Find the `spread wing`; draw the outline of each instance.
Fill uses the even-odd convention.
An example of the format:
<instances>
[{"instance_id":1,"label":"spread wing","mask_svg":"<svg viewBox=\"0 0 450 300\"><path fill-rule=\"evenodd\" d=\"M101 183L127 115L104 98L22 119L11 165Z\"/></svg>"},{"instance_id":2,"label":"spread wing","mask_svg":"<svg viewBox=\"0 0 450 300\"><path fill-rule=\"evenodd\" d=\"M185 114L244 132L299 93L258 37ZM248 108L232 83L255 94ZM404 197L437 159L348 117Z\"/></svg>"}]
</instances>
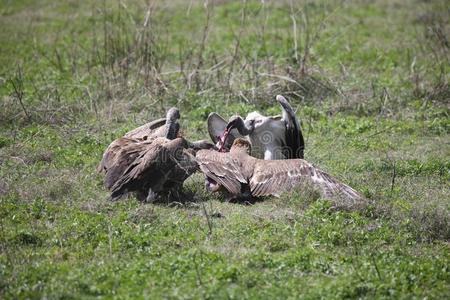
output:
<instances>
[{"instance_id":1,"label":"spread wing","mask_svg":"<svg viewBox=\"0 0 450 300\"><path fill-rule=\"evenodd\" d=\"M304 140L300 125L294 111L288 101L281 95L277 95L276 99L280 104L282 106L283 112L282 120L285 122L286 130L286 141L287 145L290 149L290 152L287 158L304 158Z\"/></svg>"},{"instance_id":2,"label":"spread wing","mask_svg":"<svg viewBox=\"0 0 450 300\"><path fill-rule=\"evenodd\" d=\"M310 185L320 190L325 198L331 198L342 197L348 200L356 200L364 198L351 187L341 182L302 159L296 159L294 160L284 160L258 161L255 166L253 175L250 181L250 187L253 196L264 196L273 195L278 196L284 192L287 192L303 184Z\"/></svg>"},{"instance_id":3,"label":"spread wing","mask_svg":"<svg viewBox=\"0 0 450 300\"><path fill-rule=\"evenodd\" d=\"M166 118L161 118L148 123L147 123L128 132L123 137L141 139L147 140L150 137L163 137L165 134L165 130Z\"/></svg>"},{"instance_id":4,"label":"spread wing","mask_svg":"<svg viewBox=\"0 0 450 300\"><path fill-rule=\"evenodd\" d=\"M197 152L196 157L197 162L201 170L205 175L226 188L232 195L239 195L241 192L241 184L247 184L247 180L242 173L242 167L240 162L230 156L229 153L222 153L212 150L201 150Z\"/></svg>"},{"instance_id":5,"label":"spread wing","mask_svg":"<svg viewBox=\"0 0 450 300\"><path fill-rule=\"evenodd\" d=\"M207 121L208 132L213 143L217 144L220 136L222 136L228 124L228 122L223 118L219 115L214 112L209 114ZM225 148L230 149L233 142L236 138L244 138L235 128L229 134L226 143Z\"/></svg>"}]
</instances>

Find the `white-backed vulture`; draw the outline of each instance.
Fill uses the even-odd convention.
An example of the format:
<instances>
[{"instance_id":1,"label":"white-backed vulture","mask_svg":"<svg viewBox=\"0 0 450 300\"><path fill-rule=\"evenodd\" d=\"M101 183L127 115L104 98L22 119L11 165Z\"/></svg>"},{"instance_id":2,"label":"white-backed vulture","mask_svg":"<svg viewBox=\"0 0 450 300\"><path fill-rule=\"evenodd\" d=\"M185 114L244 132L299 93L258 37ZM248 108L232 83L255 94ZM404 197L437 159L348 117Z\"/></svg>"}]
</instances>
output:
<instances>
[{"instance_id":1,"label":"white-backed vulture","mask_svg":"<svg viewBox=\"0 0 450 300\"><path fill-rule=\"evenodd\" d=\"M244 121L240 116L235 116L230 119L228 123L221 117L213 112L208 118L208 129L211 139L216 143L222 142L224 148L228 150L234 139L240 137L247 137L251 143L252 147L252 151L251 155L266 160L281 159L304 158L304 141L299 122L292 107L283 96L277 94L276 99L282 108L282 116L276 116L266 117L257 112L252 112L248 114ZM223 132L227 132L224 139Z\"/></svg>"}]
</instances>

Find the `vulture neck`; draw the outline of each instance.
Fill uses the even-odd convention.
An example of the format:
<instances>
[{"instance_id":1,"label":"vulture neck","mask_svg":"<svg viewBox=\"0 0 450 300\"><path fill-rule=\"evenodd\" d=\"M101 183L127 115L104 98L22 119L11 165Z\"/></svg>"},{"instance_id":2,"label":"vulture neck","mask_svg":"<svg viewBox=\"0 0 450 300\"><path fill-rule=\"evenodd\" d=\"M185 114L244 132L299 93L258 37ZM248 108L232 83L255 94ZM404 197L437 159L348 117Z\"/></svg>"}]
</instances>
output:
<instances>
[{"instance_id":1,"label":"vulture neck","mask_svg":"<svg viewBox=\"0 0 450 300\"><path fill-rule=\"evenodd\" d=\"M165 137L168 139L172 140L176 138L178 134L179 130L179 126L180 127L177 121L175 120L168 120L166 123L166 132Z\"/></svg>"},{"instance_id":2,"label":"vulture neck","mask_svg":"<svg viewBox=\"0 0 450 300\"><path fill-rule=\"evenodd\" d=\"M246 127L243 119L239 117L240 118L236 119L236 124L235 126L239 133L242 135L246 136L251 134L252 132L253 131Z\"/></svg>"},{"instance_id":3,"label":"vulture neck","mask_svg":"<svg viewBox=\"0 0 450 300\"><path fill-rule=\"evenodd\" d=\"M251 149L247 147L243 147L242 146L238 147L233 147L230 149L230 153L233 158L234 159L238 161L238 165L240 165L240 172L244 178L248 179L248 181L251 177L253 173L254 167L256 163L258 160L254 157L250 156L249 152L250 154Z\"/></svg>"}]
</instances>

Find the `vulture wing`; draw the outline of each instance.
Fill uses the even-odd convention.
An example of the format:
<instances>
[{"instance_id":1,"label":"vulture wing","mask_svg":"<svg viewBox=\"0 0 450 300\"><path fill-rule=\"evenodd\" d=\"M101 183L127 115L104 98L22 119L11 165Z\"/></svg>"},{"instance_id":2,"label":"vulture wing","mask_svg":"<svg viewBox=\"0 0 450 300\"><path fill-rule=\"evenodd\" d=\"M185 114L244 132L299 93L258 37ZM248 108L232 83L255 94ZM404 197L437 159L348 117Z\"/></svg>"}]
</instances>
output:
<instances>
[{"instance_id":1,"label":"vulture wing","mask_svg":"<svg viewBox=\"0 0 450 300\"><path fill-rule=\"evenodd\" d=\"M97 168L97 172L107 174L112 167L117 165L120 160L129 155L123 154L130 151L129 146L138 144L138 140L130 138L119 138L111 143L108 147L104 153L101 161Z\"/></svg>"},{"instance_id":2,"label":"vulture wing","mask_svg":"<svg viewBox=\"0 0 450 300\"><path fill-rule=\"evenodd\" d=\"M194 173L199 170L197 163L195 159L195 152L190 149L184 149L181 151L177 152L174 168L171 169L170 183L182 184L188 177Z\"/></svg>"},{"instance_id":3,"label":"vulture wing","mask_svg":"<svg viewBox=\"0 0 450 300\"><path fill-rule=\"evenodd\" d=\"M240 162L229 155L229 153L222 153L212 150L201 150L197 152L196 157L197 162L201 170L205 175L226 188L232 195L239 195L241 192L241 185L248 183L242 172L242 166Z\"/></svg>"},{"instance_id":4,"label":"vulture wing","mask_svg":"<svg viewBox=\"0 0 450 300\"><path fill-rule=\"evenodd\" d=\"M263 161L259 160L256 164L254 170L253 175L250 181L250 187L253 196L262 196L273 195L277 196L303 184L310 185L319 189L325 198L334 198L338 197L353 201L363 199L361 195L348 185L342 183L325 172L315 167L306 161L301 159L293 160L281 160Z\"/></svg>"},{"instance_id":5,"label":"vulture wing","mask_svg":"<svg viewBox=\"0 0 450 300\"><path fill-rule=\"evenodd\" d=\"M148 141L143 141L135 139L122 138L117 140L121 145L117 152L114 153L114 156L110 163L110 165L106 171L105 181L105 185L109 190L121 179L130 166L134 167L139 166L142 159L147 153L147 152L154 153L157 145L152 145L152 142Z\"/></svg>"},{"instance_id":6,"label":"vulture wing","mask_svg":"<svg viewBox=\"0 0 450 300\"><path fill-rule=\"evenodd\" d=\"M114 199L119 197L124 193L128 191L132 191L141 189L145 187L153 187L157 186L157 189L162 189L164 184L169 178L177 166L176 156L179 155L176 151L182 152L185 141L180 138L168 141L164 138L159 138L151 142L139 142L135 145L129 148L123 160L127 162L126 167L122 168L120 164L117 167L117 179L111 187L111 198Z\"/></svg>"},{"instance_id":7,"label":"vulture wing","mask_svg":"<svg viewBox=\"0 0 450 300\"><path fill-rule=\"evenodd\" d=\"M166 124L166 118L162 118L155 120L145 124L130 131L125 134L124 137L130 138L134 138L146 140L150 137L162 137L166 134L165 133L166 130L164 125Z\"/></svg>"},{"instance_id":8,"label":"vulture wing","mask_svg":"<svg viewBox=\"0 0 450 300\"><path fill-rule=\"evenodd\" d=\"M123 137L116 140L111 143L108 147L103 155L102 160L98 166L96 170L100 173L107 173L111 166L116 164L116 157L122 157L121 153L123 149L121 148L127 147L132 139L148 140L152 140L157 137L164 137L166 133L166 129L165 125L166 121L166 118L161 118L145 124L126 133Z\"/></svg>"},{"instance_id":9,"label":"vulture wing","mask_svg":"<svg viewBox=\"0 0 450 300\"><path fill-rule=\"evenodd\" d=\"M296 116L294 111L288 101L281 95L277 95L276 99L282 107L283 111L283 115L282 119L285 123L286 129L286 143L289 149L289 152L287 158L304 158L304 139L301 130L299 122Z\"/></svg>"}]
</instances>

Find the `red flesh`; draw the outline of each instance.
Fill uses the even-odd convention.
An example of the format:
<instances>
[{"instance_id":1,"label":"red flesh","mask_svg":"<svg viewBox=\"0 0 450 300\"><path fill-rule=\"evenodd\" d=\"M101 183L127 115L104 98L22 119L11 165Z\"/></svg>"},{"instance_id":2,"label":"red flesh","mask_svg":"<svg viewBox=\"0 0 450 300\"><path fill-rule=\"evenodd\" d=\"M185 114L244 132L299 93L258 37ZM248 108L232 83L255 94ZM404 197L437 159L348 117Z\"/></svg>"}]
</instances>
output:
<instances>
[{"instance_id":1,"label":"red flesh","mask_svg":"<svg viewBox=\"0 0 450 300\"><path fill-rule=\"evenodd\" d=\"M219 142L220 146L218 150L220 152L226 152L225 146L226 140L229 134L229 130L226 128L221 136L217 137L219 138Z\"/></svg>"}]
</instances>

